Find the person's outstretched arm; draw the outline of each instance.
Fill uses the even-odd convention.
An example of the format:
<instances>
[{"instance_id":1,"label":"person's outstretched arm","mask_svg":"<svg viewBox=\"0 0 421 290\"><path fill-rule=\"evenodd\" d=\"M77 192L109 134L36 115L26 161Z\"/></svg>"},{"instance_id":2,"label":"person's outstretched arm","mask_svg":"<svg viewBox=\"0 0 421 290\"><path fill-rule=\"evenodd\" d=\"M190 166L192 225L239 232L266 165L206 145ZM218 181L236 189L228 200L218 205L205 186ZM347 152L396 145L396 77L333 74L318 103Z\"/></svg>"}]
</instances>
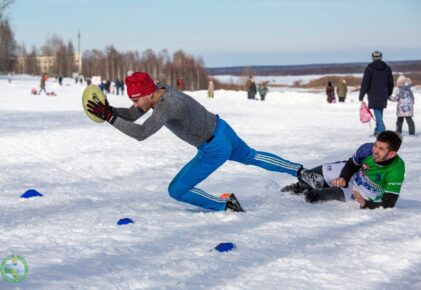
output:
<instances>
[{"instance_id":1,"label":"person's outstretched arm","mask_svg":"<svg viewBox=\"0 0 421 290\"><path fill-rule=\"evenodd\" d=\"M127 121L129 121L133 122L140 118L141 116L145 114L145 112L140 108L134 107L136 106L132 106L129 108L119 108L111 107L113 113Z\"/></svg>"},{"instance_id":2,"label":"person's outstretched arm","mask_svg":"<svg viewBox=\"0 0 421 290\"><path fill-rule=\"evenodd\" d=\"M364 206L362 206L360 207L364 209L366 208L371 209L375 209L380 207L387 208L393 208L395 205L399 197L399 195L388 192L385 192L382 198L381 202L374 202L370 200L366 200Z\"/></svg>"}]
</instances>

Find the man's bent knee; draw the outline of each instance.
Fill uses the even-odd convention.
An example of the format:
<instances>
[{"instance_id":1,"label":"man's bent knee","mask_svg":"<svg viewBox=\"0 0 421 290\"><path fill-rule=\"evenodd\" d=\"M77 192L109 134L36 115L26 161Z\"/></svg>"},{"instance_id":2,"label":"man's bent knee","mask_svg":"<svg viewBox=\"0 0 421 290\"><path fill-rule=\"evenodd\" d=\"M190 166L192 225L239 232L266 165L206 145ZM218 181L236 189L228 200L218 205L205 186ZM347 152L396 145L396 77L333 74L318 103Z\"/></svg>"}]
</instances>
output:
<instances>
[{"instance_id":1,"label":"man's bent knee","mask_svg":"<svg viewBox=\"0 0 421 290\"><path fill-rule=\"evenodd\" d=\"M176 200L182 200L182 196L190 189L178 182L173 182L175 181L171 182L168 188L169 196Z\"/></svg>"}]
</instances>

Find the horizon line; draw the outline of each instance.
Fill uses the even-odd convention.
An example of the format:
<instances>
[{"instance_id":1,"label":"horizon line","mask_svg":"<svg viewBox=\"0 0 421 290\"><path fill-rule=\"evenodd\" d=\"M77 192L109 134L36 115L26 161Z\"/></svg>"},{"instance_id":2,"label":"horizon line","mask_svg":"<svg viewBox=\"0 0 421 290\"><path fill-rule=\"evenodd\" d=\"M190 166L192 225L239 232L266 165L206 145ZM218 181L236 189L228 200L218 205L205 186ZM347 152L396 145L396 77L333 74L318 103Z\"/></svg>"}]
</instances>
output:
<instances>
[{"instance_id":1,"label":"horizon line","mask_svg":"<svg viewBox=\"0 0 421 290\"><path fill-rule=\"evenodd\" d=\"M365 65L368 63L373 62L369 60L366 62L341 62L327 63L318 63L300 64L296 64L280 65L282 64L274 65L245 65L223 66L215 66L209 67L205 66L205 69L211 69L232 68L245 68L266 67L301 67L319 65L331 65L329 66L336 65ZM415 62L421 62L421 59L411 59L409 60L394 60L384 61L388 63L392 63Z\"/></svg>"}]
</instances>

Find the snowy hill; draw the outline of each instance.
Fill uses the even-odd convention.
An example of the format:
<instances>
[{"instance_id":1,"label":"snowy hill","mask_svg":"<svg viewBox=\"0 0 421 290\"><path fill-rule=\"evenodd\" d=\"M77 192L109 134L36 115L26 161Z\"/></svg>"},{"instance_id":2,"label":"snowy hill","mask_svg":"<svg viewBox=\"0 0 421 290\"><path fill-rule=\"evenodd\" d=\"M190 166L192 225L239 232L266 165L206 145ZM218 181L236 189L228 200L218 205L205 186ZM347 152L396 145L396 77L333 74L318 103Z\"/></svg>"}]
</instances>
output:
<instances>
[{"instance_id":1,"label":"snowy hill","mask_svg":"<svg viewBox=\"0 0 421 290\"><path fill-rule=\"evenodd\" d=\"M10 255L18 255L25 258L29 266L29 275L23 282L13 285L0 279L0 289L421 289L421 182L420 135L409 137L404 123L404 142L399 153L406 163L406 179L395 209L361 210L357 203L332 202L321 204L306 204L302 197L279 193L280 187L293 182L294 178L230 162L224 165L199 186L216 195L235 191L247 213L207 212L173 200L167 194L168 184L177 173L196 153L196 149L178 139L164 128L146 141L139 142L124 135L107 124L95 124L87 118L81 106L82 87L67 79L63 87L49 79L46 90L57 92L58 96L30 95L31 87L38 87L39 78L15 77L11 84L0 78L0 185L0 261ZM257 149L272 152L310 168L325 162L348 159L361 143L374 141L373 130L359 122L357 93L350 93L345 104L327 104L323 93L284 90L280 92L269 92L265 102L247 100L246 92L215 91L215 99L208 99L205 91L189 93L211 111L228 121L241 137ZM387 129L395 129L395 103L389 103L384 116ZM235 242L236 248L232 252L222 253L211 250L221 242ZM131 101L125 96L109 95L112 106L129 106ZM43 197L21 200L19 195L32 188L44 193ZM414 122L421 130L421 102L416 101ZM133 219L135 224L119 226L115 223L124 216ZM421 101L421 95L418 91L414 97Z\"/></svg>"}]
</instances>

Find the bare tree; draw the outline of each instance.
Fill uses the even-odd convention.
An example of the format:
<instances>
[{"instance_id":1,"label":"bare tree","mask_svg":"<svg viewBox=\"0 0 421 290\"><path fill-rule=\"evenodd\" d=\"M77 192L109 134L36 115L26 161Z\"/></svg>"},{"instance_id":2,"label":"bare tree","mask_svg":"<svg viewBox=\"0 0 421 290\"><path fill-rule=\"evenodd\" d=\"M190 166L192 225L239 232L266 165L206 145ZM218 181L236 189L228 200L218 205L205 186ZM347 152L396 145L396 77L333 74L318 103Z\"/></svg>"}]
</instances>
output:
<instances>
[{"instance_id":1,"label":"bare tree","mask_svg":"<svg viewBox=\"0 0 421 290\"><path fill-rule=\"evenodd\" d=\"M10 27L8 19L0 20L0 71L12 71L15 63L16 63L17 59L16 51L17 47L16 40L15 42L14 34Z\"/></svg>"},{"instance_id":2,"label":"bare tree","mask_svg":"<svg viewBox=\"0 0 421 290\"><path fill-rule=\"evenodd\" d=\"M76 60L75 55L74 45L73 45L72 41L68 41L67 47L66 50L66 66L65 75L67 76L71 76L74 71L75 73L78 69L75 60Z\"/></svg>"},{"instance_id":3,"label":"bare tree","mask_svg":"<svg viewBox=\"0 0 421 290\"><path fill-rule=\"evenodd\" d=\"M208 81L208 77L204 69L204 63L202 59L196 59L182 51L175 52L171 58L167 50L161 50L157 55L152 49L147 49L141 54L136 51L131 51L123 53L119 52L112 46L108 46L104 51L95 50L87 51L83 54L83 62L82 71L85 76L99 75L106 79L113 80L117 78L124 79L128 70L137 71L143 71L148 73L156 80L175 86L178 78L182 76L186 83L186 89L191 90L203 89L207 88Z\"/></svg>"},{"instance_id":4,"label":"bare tree","mask_svg":"<svg viewBox=\"0 0 421 290\"><path fill-rule=\"evenodd\" d=\"M11 5L14 1L15 0L1 0L0 3L0 19L1 21L3 17L3 13L7 7Z\"/></svg>"},{"instance_id":5,"label":"bare tree","mask_svg":"<svg viewBox=\"0 0 421 290\"><path fill-rule=\"evenodd\" d=\"M37 58L38 53L36 48L37 47L33 46L31 52L25 60L25 67L26 71L23 73L27 73L33 75L37 75L40 73L40 69L38 65Z\"/></svg>"}]
</instances>

